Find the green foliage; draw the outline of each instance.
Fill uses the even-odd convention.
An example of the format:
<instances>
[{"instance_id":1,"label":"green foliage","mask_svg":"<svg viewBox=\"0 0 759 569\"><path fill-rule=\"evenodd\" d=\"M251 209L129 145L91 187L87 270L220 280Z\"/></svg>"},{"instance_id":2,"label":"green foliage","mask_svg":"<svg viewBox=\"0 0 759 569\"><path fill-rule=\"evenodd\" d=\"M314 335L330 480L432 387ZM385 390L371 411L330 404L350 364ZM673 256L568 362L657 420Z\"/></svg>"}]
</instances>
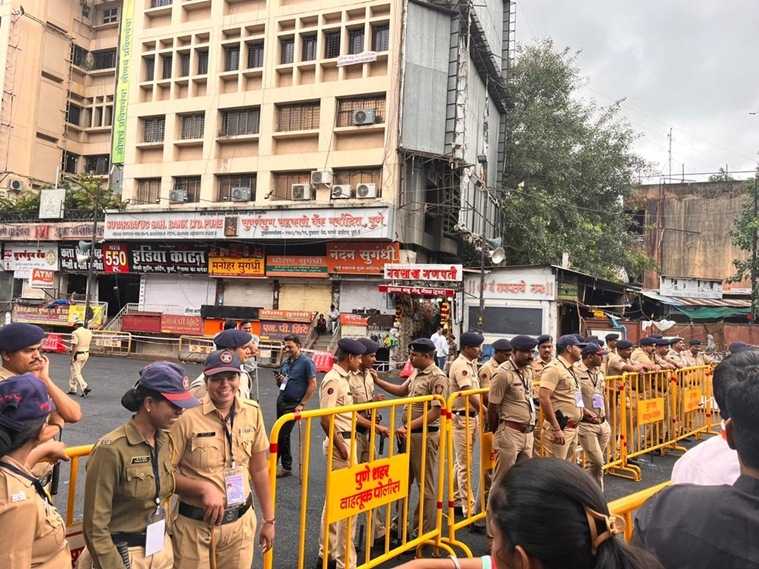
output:
<instances>
[{"instance_id":1,"label":"green foliage","mask_svg":"<svg viewBox=\"0 0 759 569\"><path fill-rule=\"evenodd\" d=\"M624 200L631 197L637 177L651 167L632 150L637 135L627 123L618 116L619 102L607 107L599 107L595 102L580 99L579 90L584 83L576 64L576 55L568 50L556 51L551 40L544 40L533 45L518 47L516 63L510 70L509 82L515 105L508 118L505 174L502 204L506 221L504 244L508 264L558 264L566 251L574 269L618 281L620 269L624 268L629 275L638 275L653 262L641 250L636 237L627 230L635 221L624 210Z\"/></svg>"},{"instance_id":2,"label":"green foliage","mask_svg":"<svg viewBox=\"0 0 759 569\"><path fill-rule=\"evenodd\" d=\"M732 243L741 250L752 252L754 247L754 233L759 231L759 217L755 213L754 203L759 197L759 167L755 178L744 181L744 188L750 198L743 206L734 220L730 233ZM734 259L733 264L736 270L735 274L727 280L730 282L739 282L749 280L752 274L753 262L752 255L745 260ZM752 300L759 297L759 291L755 287L752 291ZM759 275L759 265L754 269Z\"/></svg>"},{"instance_id":3,"label":"green foliage","mask_svg":"<svg viewBox=\"0 0 759 569\"><path fill-rule=\"evenodd\" d=\"M124 207L121 196L112 190L102 186L104 179L99 176L86 174L80 176L78 184L66 181L58 186L67 190L64 205L64 212L77 210L81 213L94 212L98 200L102 209L119 209ZM5 198L0 199L0 213L26 214L30 216L36 216L39 211L40 191L27 191L15 199Z\"/></svg>"},{"instance_id":4,"label":"green foliage","mask_svg":"<svg viewBox=\"0 0 759 569\"><path fill-rule=\"evenodd\" d=\"M708 182L722 182L733 181L736 179L729 175L728 175L724 168L720 168L718 173L710 175L708 178Z\"/></svg>"}]
</instances>

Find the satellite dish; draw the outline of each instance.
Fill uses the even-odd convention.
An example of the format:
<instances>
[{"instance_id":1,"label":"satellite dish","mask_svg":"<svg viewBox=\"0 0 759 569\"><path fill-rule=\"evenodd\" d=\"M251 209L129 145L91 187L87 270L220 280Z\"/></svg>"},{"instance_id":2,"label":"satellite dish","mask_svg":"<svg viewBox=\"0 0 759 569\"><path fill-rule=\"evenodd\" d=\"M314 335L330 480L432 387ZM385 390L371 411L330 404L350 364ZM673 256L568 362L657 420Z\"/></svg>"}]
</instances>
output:
<instances>
[{"instance_id":1,"label":"satellite dish","mask_svg":"<svg viewBox=\"0 0 759 569\"><path fill-rule=\"evenodd\" d=\"M505 260L505 252L502 247L498 247L494 250L493 250L490 256L493 263L497 265Z\"/></svg>"}]
</instances>

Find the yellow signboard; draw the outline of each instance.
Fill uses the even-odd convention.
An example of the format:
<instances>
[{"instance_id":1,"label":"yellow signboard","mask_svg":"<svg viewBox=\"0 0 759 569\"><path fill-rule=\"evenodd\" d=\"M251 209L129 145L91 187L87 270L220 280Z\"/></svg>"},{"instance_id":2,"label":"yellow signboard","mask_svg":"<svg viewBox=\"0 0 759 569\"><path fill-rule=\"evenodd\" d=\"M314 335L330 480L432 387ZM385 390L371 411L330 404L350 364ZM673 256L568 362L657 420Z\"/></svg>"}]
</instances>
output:
<instances>
[{"instance_id":1,"label":"yellow signboard","mask_svg":"<svg viewBox=\"0 0 759 569\"><path fill-rule=\"evenodd\" d=\"M482 434L481 443L481 452L480 456L481 468L483 471L495 468L495 452L493 449L493 433L487 432Z\"/></svg>"},{"instance_id":2,"label":"yellow signboard","mask_svg":"<svg viewBox=\"0 0 759 569\"><path fill-rule=\"evenodd\" d=\"M637 410L639 425L656 422L664 420L664 398L651 399L639 400Z\"/></svg>"},{"instance_id":3,"label":"yellow signboard","mask_svg":"<svg viewBox=\"0 0 759 569\"><path fill-rule=\"evenodd\" d=\"M85 322L85 304L69 305L68 323L71 327L75 321ZM88 328L93 329L99 329L103 324L103 307L99 305L91 305L90 308L92 311L92 317L89 321Z\"/></svg>"},{"instance_id":4,"label":"yellow signboard","mask_svg":"<svg viewBox=\"0 0 759 569\"><path fill-rule=\"evenodd\" d=\"M690 412L699 409L701 404L702 398L702 393L700 389L686 389L683 393L683 408L684 412Z\"/></svg>"},{"instance_id":5,"label":"yellow signboard","mask_svg":"<svg viewBox=\"0 0 759 569\"><path fill-rule=\"evenodd\" d=\"M406 497L408 493L409 465L409 456L407 452L395 456L330 472L327 478L327 487L331 497L328 503L326 516L329 523L339 521L363 512Z\"/></svg>"},{"instance_id":6,"label":"yellow signboard","mask_svg":"<svg viewBox=\"0 0 759 569\"><path fill-rule=\"evenodd\" d=\"M126 134L126 127L128 100L128 95L134 39L134 8L135 0L125 0L122 8L119 53L118 70L116 83L115 104L112 131L112 143L111 164L123 164L125 160Z\"/></svg>"},{"instance_id":7,"label":"yellow signboard","mask_svg":"<svg viewBox=\"0 0 759 569\"><path fill-rule=\"evenodd\" d=\"M221 257L209 257L209 276L238 277L259 277L263 278L265 275L265 264L263 259L259 258L243 258Z\"/></svg>"}]
</instances>

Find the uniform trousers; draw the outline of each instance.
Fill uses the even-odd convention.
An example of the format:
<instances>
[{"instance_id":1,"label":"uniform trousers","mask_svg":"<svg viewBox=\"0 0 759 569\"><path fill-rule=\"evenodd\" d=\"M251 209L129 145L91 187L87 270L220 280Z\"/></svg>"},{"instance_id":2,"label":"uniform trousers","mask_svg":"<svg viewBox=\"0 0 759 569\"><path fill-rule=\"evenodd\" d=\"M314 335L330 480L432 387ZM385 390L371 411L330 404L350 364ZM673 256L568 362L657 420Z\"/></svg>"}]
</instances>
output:
<instances>
[{"instance_id":1,"label":"uniform trousers","mask_svg":"<svg viewBox=\"0 0 759 569\"><path fill-rule=\"evenodd\" d=\"M500 427L493 437L493 446L496 456L496 464L493 476L494 484L498 482L518 460L532 458L534 440L533 433L522 433L506 425L500 425Z\"/></svg>"},{"instance_id":2,"label":"uniform trousers","mask_svg":"<svg viewBox=\"0 0 759 569\"><path fill-rule=\"evenodd\" d=\"M579 442L585 452L586 461L585 466L588 471L596 480L603 491L604 486L603 477L604 455L609 442L611 432L611 428L607 420L598 424L581 422L579 426Z\"/></svg>"},{"instance_id":3,"label":"uniform trousers","mask_svg":"<svg viewBox=\"0 0 759 569\"><path fill-rule=\"evenodd\" d=\"M289 421L283 425L279 432L278 443L278 458L281 462L281 465L284 470L292 470L293 464L293 459L291 451L291 433L297 421ZM300 404L300 400L294 400L286 399L280 394L278 397L276 405L278 418L286 414L294 412L296 407Z\"/></svg>"},{"instance_id":4,"label":"uniform trousers","mask_svg":"<svg viewBox=\"0 0 759 569\"><path fill-rule=\"evenodd\" d=\"M128 548L131 569L172 569L174 563L174 559L171 538L166 534L164 540L164 545L162 550L147 558L144 553L144 547L138 546ZM95 566L89 551L85 548L77 560L76 565L76 569L93 569Z\"/></svg>"},{"instance_id":5,"label":"uniform trousers","mask_svg":"<svg viewBox=\"0 0 759 569\"><path fill-rule=\"evenodd\" d=\"M70 364L70 369L69 390L76 392L78 386L84 391L88 386L82 375L82 370L89 358L89 352L85 352L83 353L75 353L73 361Z\"/></svg>"},{"instance_id":6,"label":"uniform trousers","mask_svg":"<svg viewBox=\"0 0 759 569\"><path fill-rule=\"evenodd\" d=\"M579 432L577 428L565 428L563 432L565 441L563 445L557 444L553 439L553 433L551 424L546 421L543 427L542 437L544 452L544 456L549 457L558 458L571 463L576 463L575 453L579 439Z\"/></svg>"},{"instance_id":7,"label":"uniform trousers","mask_svg":"<svg viewBox=\"0 0 759 569\"><path fill-rule=\"evenodd\" d=\"M370 433L356 433L357 457L359 463L367 463L371 460ZM372 528L372 535L373 539L378 539L385 536L386 531L383 512L386 506L382 506L371 511L372 520L371 524ZM373 460L377 460L379 457L375 451ZM379 434L375 434L375 439L379 438Z\"/></svg>"},{"instance_id":8,"label":"uniform trousers","mask_svg":"<svg viewBox=\"0 0 759 569\"><path fill-rule=\"evenodd\" d=\"M255 510L251 507L243 516L234 522L211 528L203 521L197 521L181 515L177 516L173 524L174 564L175 569L210 567L210 558L212 542L211 531L213 531L216 564L217 568L249 568L252 564L257 521Z\"/></svg>"},{"instance_id":9,"label":"uniform trousers","mask_svg":"<svg viewBox=\"0 0 759 569\"><path fill-rule=\"evenodd\" d=\"M478 426L478 417L469 417L467 426L467 416L453 415L452 420L453 433L454 463L453 479L454 485L454 505L462 507L465 516L472 515L474 504L474 482L472 478L473 469L471 459L474 454L474 449L477 435L479 431ZM467 451L469 451L470 461L467 461Z\"/></svg>"},{"instance_id":10,"label":"uniform trousers","mask_svg":"<svg viewBox=\"0 0 759 569\"><path fill-rule=\"evenodd\" d=\"M328 552L329 558L335 560L337 569L352 569L356 567L357 559L354 541L358 517L354 516L331 524L328 528ZM324 528L326 517L326 500L321 515L319 546L319 558L325 559L325 535ZM351 467L350 458L346 460L342 458L336 448L332 449L332 471ZM323 445L324 459L328 459L329 445L329 439L325 439ZM350 455L350 441L343 440L347 447ZM350 520L350 535L348 535L348 524Z\"/></svg>"},{"instance_id":11,"label":"uniform trousers","mask_svg":"<svg viewBox=\"0 0 759 569\"><path fill-rule=\"evenodd\" d=\"M416 534L419 527L420 517L420 510L422 518L422 531L426 533L432 530L435 525L436 499L435 474L440 437L438 432L427 432L425 461L422 465L422 446L426 443L422 433L408 434L406 452L410 453L409 497L412 484L415 480L420 490L420 498L414 510L413 533ZM402 530L403 524L399 523L399 518L403 515L401 502L392 525L396 528ZM422 479L424 483L424 492L421 496L421 489Z\"/></svg>"}]
</instances>

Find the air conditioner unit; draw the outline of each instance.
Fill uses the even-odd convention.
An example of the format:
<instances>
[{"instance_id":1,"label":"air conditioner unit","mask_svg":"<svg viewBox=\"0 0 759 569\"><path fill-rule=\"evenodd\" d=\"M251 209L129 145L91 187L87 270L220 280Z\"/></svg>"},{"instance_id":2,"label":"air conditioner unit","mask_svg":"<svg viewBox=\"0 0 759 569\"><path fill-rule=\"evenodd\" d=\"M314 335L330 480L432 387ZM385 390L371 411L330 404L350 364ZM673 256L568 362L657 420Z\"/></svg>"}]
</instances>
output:
<instances>
[{"instance_id":1,"label":"air conditioner unit","mask_svg":"<svg viewBox=\"0 0 759 569\"><path fill-rule=\"evenodd\" d=\"M250 201L251 197L251 192L250 188L244 187L235 187L231 189L231 201L236 202L241 202Z\"/></svg>"},{"instance_id":2,"label":"air conditioner unit","mask_svg":"<svg viewBox=\"0 0 759 569\"><path fill-rule=\"evenodd\" d=\"M188 201L187 191L185 190L175 189L170 192L169 199L170 203L184 203Z\"/></svg>"},{"instance_id":3,"label":"air conditioner unit","mask_svg":"<svg viewBox=\"0 0 759 569\"><path fill-rule=\"evenodd\" d=\"M22 181L17 179L10 179L8 183L8 190L11 192L20 192L24 190L24 185Z\"/></svg>"},{"instance_id":4,"label":"air conditioner unit","mask_svg":"<svg viewBox=\"0 0 759 569\"><path fill-rule=\"evenodd\" d=\"M358 185L356 189L356 197L360 199L370 199L377 198L377 185L369 183L364 183Z\"/></svg>"},{"instance_id":5,"label":"air conditioner unit","mask_svg":"<svg viewBox=\"0 0 759 569\"><path fill-rule=\"evenodd\" d=\"M375 124L376 120L376 113L374 109L362 109L354 111L353 116L353 125L364 125Z\"/></svg>"},{"instance_id":6,"label":"air conditioner unit","mask_svg":"<svg viewBox=\"0 0 759 569\"><path fill-rule=\"evenodd\" d=\"M332 183L332 171L312 171L310 177L311 185L328 185Z\"/></svg>"},{"instance_id":7,"label":"air conditioner unit","mask_svg":"<svg viewBox=\"0 0 759 569\"><path fill-rule=\"evenodd\" d=\"M352 187L347 184L342 185L334 185L331 190L331 199L350 199L352 196Z\"/></svg>"},{"instance_id":8,"label":"air conditioner unit","mask_svg":"<svg viewBox=\"0 0 759 569\"><path fill-rule=\"evenodd\" d=\"M306 201L312 199L312 191L310 185L306 184L293 184L291 188L291 199L297 201Z\"/></svg>"}]
</instances>

